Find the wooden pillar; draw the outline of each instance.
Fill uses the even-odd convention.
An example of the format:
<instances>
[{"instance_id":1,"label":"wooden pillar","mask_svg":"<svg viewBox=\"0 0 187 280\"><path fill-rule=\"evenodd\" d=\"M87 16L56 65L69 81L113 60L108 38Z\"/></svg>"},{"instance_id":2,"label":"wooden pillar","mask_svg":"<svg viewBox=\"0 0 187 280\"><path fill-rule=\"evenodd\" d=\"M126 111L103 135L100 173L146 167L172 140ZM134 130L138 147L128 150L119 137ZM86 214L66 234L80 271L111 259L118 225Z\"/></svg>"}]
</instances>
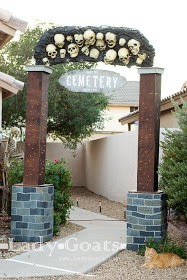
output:
<instances>
[{"instance_id":1,"label":"wooden pillar","mask_svg":"<svg viewBox=\"0 0 187 280\"><path fill-rule=\"evenodd\" d=\"M2 88L0 86L0 145L2 142L2 100L3 96L2 92Z\"/></svg>"},{"instance_id":2,"label":"wooden pillar","mask_svg":"<svg viewBox=\"0 0 187 280\"><path fill-rule=\"evenodd\" d=\"M137 186L137 191L142 192L153 192L158 191L158 176L157 172L158 168L159 150L159 144L160 122L160 107L161 85L161 75L163 72L163 68L150 67L152 68L145 67L138 69L140 76L140 87L139 110L139 125L138 148L138 163Z\"/></svg>"},{"instance_id":3,"label":"wooden pillar","mask_svg":"<svg viewBox=\"0 0 187 280\"><path fill-rule=\"evenodd\" d=\"M44 66L37 65L35 66L27 66L26 70L28 71L27 98L26 125L25 151L24 164L24 173L23 184L31 186L32 185L36 186L44 184L45 169L46 149L47 120L48 116L48 94L49 76L52 72L51 68Z\"/></svg>"}]
</instances>

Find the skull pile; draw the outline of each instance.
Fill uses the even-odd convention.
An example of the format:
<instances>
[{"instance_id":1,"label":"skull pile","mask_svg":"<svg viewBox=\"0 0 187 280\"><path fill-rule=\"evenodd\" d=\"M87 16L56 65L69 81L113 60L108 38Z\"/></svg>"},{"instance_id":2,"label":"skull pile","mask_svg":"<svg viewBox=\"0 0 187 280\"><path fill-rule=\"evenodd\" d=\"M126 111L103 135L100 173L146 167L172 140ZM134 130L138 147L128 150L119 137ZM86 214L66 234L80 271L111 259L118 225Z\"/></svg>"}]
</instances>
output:
<instances>
[{"instance_id":1,"label":"skull pile","mask_svg":"<svg viewBox=\"0 0 187 280\"><path fill-rule=\"evenodd\" d=\"M46 46L46 55L42 59L43 65L50 66L51 59L52 61L59 57L64 60L65 59L72 58L74 59L80 55L83 55L90 58L94 60L101 58L107 64L113 64L117 60L123 65L128 65L132 57L137 65L141 65L147 57L146 53L141 51L141 42L133 38L128 39L123 36L119 36L111 31L105 32L95 32L90 28L81 33L77 32L74 34L65 34L59 33L55 34L51 43Z\"/></svg>"}]
</instances>

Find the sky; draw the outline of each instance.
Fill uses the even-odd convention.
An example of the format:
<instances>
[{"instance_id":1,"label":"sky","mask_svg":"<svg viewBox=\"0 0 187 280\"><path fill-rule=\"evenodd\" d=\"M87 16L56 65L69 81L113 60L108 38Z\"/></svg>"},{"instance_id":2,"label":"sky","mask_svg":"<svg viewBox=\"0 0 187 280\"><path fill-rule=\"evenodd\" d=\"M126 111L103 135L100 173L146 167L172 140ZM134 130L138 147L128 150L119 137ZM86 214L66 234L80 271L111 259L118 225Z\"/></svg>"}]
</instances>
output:
<instances>
[{"instance_id":1,"label":"sky","mask_svg":"<svg viewBox=\"0 0 187 280\"><path fill-rule=\"evenodd\" d=\"M118 27L125 27L137 29L147 38L150 44L154 47L156 54L154 60L154 67L164 68L164 73L162 76L162 86L161 97L163 98L180 91L183 84L187 79L187 36L186 17L187 15L186 0L172 0L168 1L160 0L153 1L149 0L133 0L129 1L123 0L72 0L68 1L62 0L47 1L41 0L33 0L29 1L23 0L3 0L0 7L11 12L15 16L28 22L28 26L33 26L39 22L52 22L59 26L100 26L104 25ZM109 68L109 66L102 65L102 68L118 72L125 76L127 80L139 80L139 76L137 67L128 68L124 66L113 66Z\"/></svg>"}]
</instances>

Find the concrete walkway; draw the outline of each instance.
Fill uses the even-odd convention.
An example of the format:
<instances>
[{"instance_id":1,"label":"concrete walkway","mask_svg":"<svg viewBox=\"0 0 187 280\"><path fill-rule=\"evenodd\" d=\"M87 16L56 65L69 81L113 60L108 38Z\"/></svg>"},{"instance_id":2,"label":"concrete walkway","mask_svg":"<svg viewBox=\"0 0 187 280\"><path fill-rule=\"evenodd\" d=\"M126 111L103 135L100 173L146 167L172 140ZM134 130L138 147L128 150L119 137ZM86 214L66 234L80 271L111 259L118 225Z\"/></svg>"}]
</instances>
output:
<instances>
[{"instance_id":1,"label":"concrete walkway","mask_svg":"<svg viewBox=\"0 0 187 280\"><path fill-rule=\"evenodd\" d=\"M0 279L4 278L13 277L52 276L71 274L85 274L92 270L103 262L110 258L120 251L126 248L126 221L118 221L103 215L85 210L77 207L72 207L70 215L70 219L72 222L85 227L85 229L66 237L53 242L50 242L35 249L21 254L6 260L0 260Z\"/></svg>"}]
</instances>

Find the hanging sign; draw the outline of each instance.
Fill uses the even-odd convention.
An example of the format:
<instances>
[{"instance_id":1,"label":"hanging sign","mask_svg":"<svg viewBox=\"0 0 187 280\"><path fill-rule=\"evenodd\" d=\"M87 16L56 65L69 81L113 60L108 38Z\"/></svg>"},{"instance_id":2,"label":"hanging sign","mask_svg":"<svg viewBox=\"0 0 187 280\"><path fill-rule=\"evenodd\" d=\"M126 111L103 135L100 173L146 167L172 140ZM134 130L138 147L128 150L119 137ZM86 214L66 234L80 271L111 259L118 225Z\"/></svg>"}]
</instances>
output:
<instances>
[{"instance_id":1,"label":"hanging sign","mask_svg":"<svg viewBox=\"0 0 187 280\"><path fill-rule=\"evenodd\" d=\"M127 82L126 78L118 73L112 71L96 69L83 69L79 70L74 70L67 73L61 76L59 80L59 83L70 91L75 92L101 92L103 93L112 92L120 88L125 86Z\"/></svg>"}]
</instances>

